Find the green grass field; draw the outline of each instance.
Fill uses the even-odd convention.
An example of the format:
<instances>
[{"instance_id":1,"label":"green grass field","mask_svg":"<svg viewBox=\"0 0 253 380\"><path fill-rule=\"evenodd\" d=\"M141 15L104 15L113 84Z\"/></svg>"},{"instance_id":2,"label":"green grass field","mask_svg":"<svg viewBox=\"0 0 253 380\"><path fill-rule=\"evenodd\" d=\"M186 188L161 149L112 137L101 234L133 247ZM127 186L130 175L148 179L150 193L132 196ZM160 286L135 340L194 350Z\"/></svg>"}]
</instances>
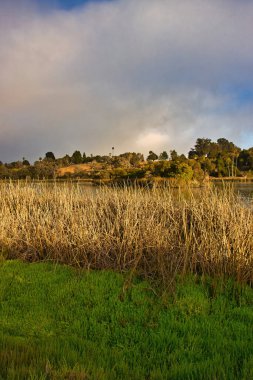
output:
<instances>
[{"instance_id":1,"label":"green grass field","mask_svg":"<svg viewBox=\"0 0 253 380\"><path fill-rule=\"evenodd\" d=\"M156 295L150 284L136 277L124 292L126 275L108 271L77 271L68 267L42 263L25 264L17 261L3 261L0 266L0 379L109 379L153 380L158 379L246 379L253 379L253 290L249 287L237 285L231 281L222 282L215 280L192 277L183 280L178 279L175 291L170 294Z\"/></svg>"}]
</instances>

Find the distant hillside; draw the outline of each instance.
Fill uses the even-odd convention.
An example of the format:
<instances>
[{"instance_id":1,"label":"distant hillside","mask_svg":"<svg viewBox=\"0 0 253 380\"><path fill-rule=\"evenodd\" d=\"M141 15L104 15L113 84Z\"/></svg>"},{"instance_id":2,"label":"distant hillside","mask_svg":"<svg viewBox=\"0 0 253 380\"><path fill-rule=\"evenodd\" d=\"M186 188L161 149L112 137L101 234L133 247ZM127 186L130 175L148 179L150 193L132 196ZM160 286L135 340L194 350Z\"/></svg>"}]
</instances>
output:
<instances>
[{"instance_id":1,"label":"distant hillside","mask_svg":"<svg viewBox=\"0 0 253 380\"><path fill-rule=\"evenodd\" d=\"M94 155L86 156L86 154L76 150L71 156L67 154L62 157L55 157L54 153L50 151L46 153L44 158L41 157L31 165L23 156L22 160L9 163L2 163L0 160L0 179L51 179L59 177L63 179L74 178L111 181L145 179L149 180L152 178L172 178L181 179L189 181L194 180L202 183L207 177L222 178L233 178L242 177L253 178L253 147L246 149L242 149L238 147L233 143L224 138L220 138L215 142L208 138L198 138L194 147L189 150L187 158L184 154L179 154L174 150L170 150L169 154L165 151L157 154L151 150L145 160L143 153L130 152L126 152L119 155Z\"/></svg>"},{"instance_id":2,"label":"distant hillside","mask_svg":"<svg viewBox=\"0 0 253 380\"><path fill-rule=\"evenodd\" d=\"M95 170L101 170L103 169L103 165L101 164L92 162L92 163L79 164L69 165L71 166L62 167L57 169L56 172L57 177L61 177L69 174L71 175L76 174L82 172L89 172Z\"/></svg>"}]
</instances>

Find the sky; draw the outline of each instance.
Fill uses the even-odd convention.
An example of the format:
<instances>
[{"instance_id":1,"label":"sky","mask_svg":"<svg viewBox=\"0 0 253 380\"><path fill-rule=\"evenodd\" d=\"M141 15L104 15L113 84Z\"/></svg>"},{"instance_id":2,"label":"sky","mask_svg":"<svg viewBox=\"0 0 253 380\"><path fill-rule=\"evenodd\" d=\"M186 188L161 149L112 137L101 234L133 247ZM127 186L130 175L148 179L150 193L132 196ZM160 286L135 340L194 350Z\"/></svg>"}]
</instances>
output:
<instances>
[{"instance_id":1,"label":"sky","mask_svg":"<svg viewBox=\"0 0 253 380\"><path fill-rule=\"evenodd\" d=\"M51 150L59 157L77 150L91 154L108 154L114 146L116 155L130 150L146 154L150 149L158 153L175 149L180 153L187 153L194 145L198 137L216 138L224 137L243 148L253 147L253 0L95 0L0 0L0 161L7 162L26 158L32 161Z\"/></svg>"}]
</instances>

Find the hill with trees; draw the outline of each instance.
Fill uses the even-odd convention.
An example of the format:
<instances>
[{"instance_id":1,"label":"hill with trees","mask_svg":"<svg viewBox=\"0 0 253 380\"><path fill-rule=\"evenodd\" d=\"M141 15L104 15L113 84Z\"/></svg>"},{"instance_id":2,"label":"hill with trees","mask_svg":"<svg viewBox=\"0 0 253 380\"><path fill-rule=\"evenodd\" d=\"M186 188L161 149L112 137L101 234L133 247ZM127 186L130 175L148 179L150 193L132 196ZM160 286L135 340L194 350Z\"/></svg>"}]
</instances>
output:
<instances>
[{"instance_id":1,"label":"hill with trees","mask_svg":"<svg viewBox=\"0 0 253 380\"><path fill-rule=\"evenodd\" d=\"M240 177L253 178L253 147L246 149L242 149L238 147L233 143L224 138L220 138L215 142L208 138L198 138L193 148L190 149L187 157L183 154L179 154L173 149L168 153L164 151L160 153L151 151L145 159L142 153L128 152L117 155L93 155L87 156L76 149L71 156L67 154L65 156L56 158L54 152L46 152L44 158L41 157L32 164L24 157L19 161L8 163L4 163L0 162L0 179L35 179L39 180L46 179L54 179L59 178L63 179L76 178L80 179L105 181L134 180L146 181L154 179L169 179L173 178L182 180L203 182L209 178Z\"/></svg>"}]
</instances>

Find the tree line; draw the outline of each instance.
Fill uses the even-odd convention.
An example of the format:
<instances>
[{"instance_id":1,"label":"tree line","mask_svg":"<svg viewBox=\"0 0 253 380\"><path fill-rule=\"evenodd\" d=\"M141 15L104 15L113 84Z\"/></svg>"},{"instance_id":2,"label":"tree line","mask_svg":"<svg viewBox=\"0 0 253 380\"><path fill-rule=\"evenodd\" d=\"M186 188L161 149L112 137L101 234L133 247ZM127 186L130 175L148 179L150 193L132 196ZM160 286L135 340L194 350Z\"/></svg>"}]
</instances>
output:
<instances>
[{"instance_id":1,"label":"tree line","mask_svg":"<svg viewBox=\"0 0 253 380\"><path fill-rule=\"evenodd\" d=\"M44 158L41 157L32 164L24 157L21 160L3 164L0 160L0 179L5 179L9 178L16 179L47 179L59 177L59 168L69 167L80 164L86 164L86 170L81 167L72 173L63 175L66 177L71 177L101 179L122 179L158 177L169 178L195 179L200 180L208 176L217 177L253 176L253 147L246 149L241 149L233 143L224 138L220 138L215 142L208 138L198 138L193 148L190 149L187 156L183 154L178 154L175 150L165 151L158 154L150 150L146 160L142 153L128 152L117 155L92 155L88 156L78 150L74 151L72 155L67 154L62 157L56 158L53 152L46 152Z\"/></svg>"}]
</instances>

